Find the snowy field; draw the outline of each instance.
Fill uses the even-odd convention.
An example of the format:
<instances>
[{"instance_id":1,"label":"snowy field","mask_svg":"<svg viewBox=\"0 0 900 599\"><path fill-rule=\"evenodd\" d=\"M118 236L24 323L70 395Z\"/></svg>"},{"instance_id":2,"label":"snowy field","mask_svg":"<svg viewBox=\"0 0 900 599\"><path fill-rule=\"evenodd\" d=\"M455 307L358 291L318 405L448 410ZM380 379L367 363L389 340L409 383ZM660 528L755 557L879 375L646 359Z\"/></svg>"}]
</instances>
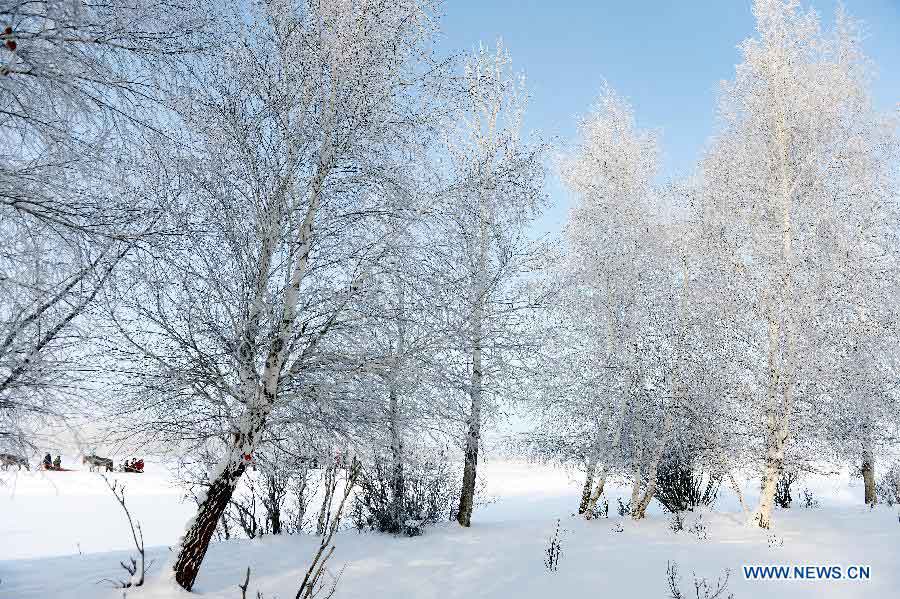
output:
<instances>
[{"instance_id":1,"label":"snowy field","mask_svg":"<svg viewBox=\"0 0 900 599\"><path fill-rule=\"evenodd\" d=\"M646 521L635 523L616 514L615 504L625 487L613 487L609 519L586 522L572 516L581 483L563 470L510 462L490 462L486 469L490 502L477 510L470 531L451 523L432 528L420 538L399 538L350 530L338 534L332 571L346 566L336 597L351 599L557 597L667 598L666 562L678 562L683 589L692 591L692 571L713 581L727 568L732 571L728 589L738 599L900 597L900 525L896 511L883 506L871 511L863 507L860 483L844 475L801 481L796 491L809 487L822 504L820 508L779 510L771 533L746 527L734 497L723 488L714 510L701 514L708 538L704 541L688 531L671 532L668 518L654 505ZM100 580L120 577L119 561L128 558L130 541L125 518L98 476L83 472L5 474L0 504L0 596L4 599L90 599L123 596ZM231 541L212 545L195 588L195 597L240 598L238 586L248 565L253 569L248 597L260 590L268 599L292 597L318 540L306 536ZM143 475L115 475L128 484L128 506L143 524L152 565L149 584L127 596L148 599L189 596L168 580L169 546L175 542L191 510L165 475L151 473ZM872 578L866 581L744 581L742 565L870 565ZM542 562L558 518L562 519L562 554L557 572L549 572ZM685 530L693 525L698 516L687 516ZM752 501L752 482L743 489Z\"/></svg>"}]
</instances>

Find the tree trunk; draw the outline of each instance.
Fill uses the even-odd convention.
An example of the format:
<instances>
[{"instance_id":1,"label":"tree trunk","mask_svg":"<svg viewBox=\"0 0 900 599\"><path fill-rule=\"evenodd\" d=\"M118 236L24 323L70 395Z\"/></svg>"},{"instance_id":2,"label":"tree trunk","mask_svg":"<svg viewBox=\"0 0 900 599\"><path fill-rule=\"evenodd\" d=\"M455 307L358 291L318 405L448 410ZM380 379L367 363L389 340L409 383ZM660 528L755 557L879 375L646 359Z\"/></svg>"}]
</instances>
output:
<instances>
[{"instance_id":1,"label":"tree trunk","mask_svg":"<svg viewBox=\"0 0 900 599\"><path fill-rule=\"evenodd\" d=\"M862 475L864 480L865 492L865 504L873 506L877 503L877 499L875 489L875 462L874 457L871 451L867 450L863 452Z\"/></svg>"},{"instance_id":2,"label":"tree trunk","mask_svg":"<svg viewBox=\"0 0 900 599\"><path fill-rule=\"evenodd\" d=\"M457 520L461 526L467 527L471 526L471 515L473 510L480 435L483 382L482 343L485 296L487 292L486 275L489 241L489 219L485 199L481 198L479 207L480 219L479 251L475 274L474 297L472 307L472 371L470 385L471 406L467 426L464 460L464 472Z\"/></svg>"},{"instance_id":3,"label":"tree trunk","mask_svg":"<svg viewBox=\"0 0 900 599\"><path fill-rule=\"evenodd\" d=\"M738 499L745 517L749 519L750 511L745 502L743 494L740 486L732 473L729 469L728 475L734 492Z\"/></svg>"},{"instance_id":4,"label":"tree trunk","mask_svg":"<svg viewBox=\"0 0 900 599\"><path fill-rule=\"evenodd\" d=\"M403 519L405 487L403 468L403 453L402 432L400 428L399 399L395 388L391 384L390 395L390 422L392 470L390 483L392 495L391 516L394 522L395 532L401 532L403 528Z\"/></svg>"},{"instance_id":5,"label":"tree trunk","mask_svg":"<svg viewBox=\"0 0 900 599\"><path fill-rule=\"evenodd\" d=\"M632 494L631 516L633 520L639 520L645 517L646 510L654 497L657 487L657 477L658 467L671 435L674 421L671 411L667 411L664 420L663 429L659 445L653 455L649 468L646 487L643 496L639 497L638 493L640 486L640 467L636 471L636 479ZM643 449L640 454L643 455Z\"/></svg>"},{"instance_id":6,"label":"tree trunk","mask_svg":"<svg viewBox=\"0 0 900 599\"><path fill-rule=\"evenodd\" d=\"M781 325L777 318L769 315L768 332L769 353L768 358L769 380L768 403L766 414L766 454L758 506L751 516L751 523L765 529L770 527L776 487L783 473L786 444L788 437L788 423L792 388L783 367L779 364L778 353L780 345ZM783 405L779 407L778 396L781 395ZM789 340L789 352L791 344Z\"/></svg>"},{"instance_id":7,"label":"tree trunk","mask_svg":"<svg viewBox=\"0 0 900 599\"><path fill-rule=\"evenodd\" d=\"M590 496L584 516L587 520L593 518L593 514L600 497L602 496L604 490L607 473L607 467L604 465L599 476L597 478L596 486Z\"/></svg>"},{"instance_id":8,"label":"tree trunk","mask_svg":"<svg viewBox=\"0 0 900 599\"><path fill-rule=\"evenodd\" d=\"M644 518L648 507L655 495L657 485L655 479L650 481L644 493L642 498L638 501L637 505L632 505L631 512L631 516L633 520L639 520Z\"/></svg>"},{"instance_id":9,"label":"tree trunk","mask_svg":"<svg viewBox=\"0 0 900 599\"><path fill-rule=\"evenodd\" d=\"M766 462L764 470L760 497L758 506L752 515L751 522L761 528L769 529L771 522L771 516L774 505L774 498L777 484L781 477L784 469L785 446L787 438L786 417L781 417L782 423L778 428L774 428L774 414L770 418L772 429L769 435Z\"/></svg>"},{"instance_id":10,"label":"tree trunk","mask_svg":"<svg viewBox=\"0 0 900 599\"><path fill-rule=\"evenodd\" d=\"M793 268L792 184L790 169L789 135L785 115L782 109L777 135L779 147L779 175L781 204L781 288L773 296L781 295L781 306L773 306L774 297L769 299L768 332L769 402L766 419L767 429L766 457L759 503L752 516L752 523L767 530L770 526L776 487L783 472L786 446L788 442L794 380L797 370L796 361L797 353L796 349L797 329L795 291ZM781 350L782 322L783 318L784 350ZM778 405L779 395L783 405Z\"/></svg>"},{"instance_id":11,"label":"tree trunk","mask_svg":"<svg viewBox=\"0 0 900 599\"><path fill-rule=\"evenodd\" d=\"M269 498L270 502L268 517L270 522L271 530L271 534L276 535L282 534L281 513L281 506L277 496L271 493Z\"/></svg>"},{"instance_id":12,"label":"tree trunk","mask_svg":"<svg viewBox=\"0 0 900 599\"><path fill-rule=\"evenodd\" d=\"M308 463L305 460L302 464L294 489L294 493L297 503L297 510L294 523L294 533L299 534L303 533L305 515L307 506Z\"/></svg>"},{"instance_id":13,"label":"tree trunk","mask_svg":"<svg viewBox=\"0 0 900 599\"><path fill-rule=\"evenodd\" d=\"M468 528L471 524L471 515L473 510L479 445L480 429L481 385L481 370L480 347L477 351L478 356L473 376L473 387L471 393L471 412L468 421L468 427L464 459L464 471L461 494L457 518L460 525Z\"/></svg>"},{"instance_id":14,"label":"tree trunk","mask_svg":"<svg viewBox=\"0 0 900 599\"><path fill-rule=\"evenodd\" d=\"M200 503L196 517L182 539L180 549L173 568L176 582L187 591L191 590L217 525L228 505L237 484L245 469L243 462L238 462L237 465L229 464L210 486L203 501Z\"/></svg>"},{"instance_id":15,"label":"tree trunk","mask_svg":"<svg viewBox=\"0 0 900 599\"><path fill-rule=\"evenodd\" d=\"M389 390L389 418L391 445L390 449L392 462L391 481L392 501L391 510L395 528L398 533L403 530L404 524L405 481L403 468L404 458L403 438L404 434L401 410L401 399L397 389L397 379L402 367L401 361L405 348L405 289L403 281L398 280L397 327L397 341L395 351L395 359L388 384Z\"/></svg>"},{"instance_id":16,"label":"tree trunk","mask_svg":"<svg viewBox=\"0 0 900 599\"><path fill-rule=\"evenodd\" d=\"M586 477L578 510L578 514L581 515L585 514L588 510L592 494L594 475L596 468L596 462L592 460L589 460L586 465Z\"/></svg>"},{"instance_id":17,"label":"tree trunk","mask_svg":"<svg viewBox=\"0 0 900 599\"><path fill-rule=\"evenodd\" d=\"M337 475L336 471L337 466L332 463L326 466L323 473L323 477L325 492L321 506L316 529L316 534L321 536L327 532L327 527L331 513L331 509L333 498L334 480Z\"/></svg>"},{"instance_id":18,"label":"tree trunk","mask_svg":"<svg viewBox=\"0 0 900 599\"><path fill-rule=\"evenodd\" d=\"M633 520L639 520L645 517L646 510L654 497L657 487L657 482L656 477L658 466L662 451L660 451L656 454L654 462L651 465L648 478L648 483L642 497L638 497L634 492L632 497L631 516ZM635 485L635 492L639 488L640 482L636 480Z\"/></svg>"},{"instance_id":19,"label":"tree trunk","mask_svg":"<svg viewBox=\"0 0 900 599\"><path fill-rule=\"evenodd\" d=\"M640 461L642 460L641 451L638 459L633 467L633 481L631 495L629 502L630 509L633 510L639 501L641 482L641 468Z\"/></svg>"}]
</instances>

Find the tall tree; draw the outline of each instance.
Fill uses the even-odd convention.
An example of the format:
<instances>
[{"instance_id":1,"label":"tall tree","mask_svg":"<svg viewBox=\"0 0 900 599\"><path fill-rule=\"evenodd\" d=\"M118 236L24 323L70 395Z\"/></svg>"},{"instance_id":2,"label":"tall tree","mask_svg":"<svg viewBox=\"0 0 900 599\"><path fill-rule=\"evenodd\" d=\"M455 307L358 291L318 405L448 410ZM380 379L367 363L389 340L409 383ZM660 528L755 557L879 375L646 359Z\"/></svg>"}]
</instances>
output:
<instances>
[{"instance_id":1,"label":"tall tree","mask_svg":"<svg viewBox=\"0 0 900 599\"><path fill-rule=\"evenodd\" d=\"M464 470L457 520L462 526L470 526L474 501L481 430L487 407L495 405L505 387L514 388L516 356L528 350L527 342L515 334L532 302L523 286L522 275L535 269L540 246L528 238L528 227L545 201L543 186L543 145L523 139L521 129L527 99L523 76L512 73L510 57L500 42L493 52L483 46L466 58L461 83L463 94L455 109L445 142L448 182L440 208L443 217L447 264L447 308L452 314L455 336L448 348L448 384L465 394Z\"/></svg>"},{"instance_id":2,"label":"tall tree","mask_svg":"<svg viewBox=\"0 0 900 599\"><path fill-rule=\"evenodd\" d=\"M612 469L624 471L633 478L632 515L639 520L654 495L657 464L672 433L678 360L672 370L671 353L682 345L672 324L683 321L676 301L683 286L665 222L665 211L655 183L658 149L655 134L637 128L631 106L613 91L605 86L593 110L581 123L579 144L563 164L563 179L578 199L566 229L573 283L569 305L582 332L582 351L592 352L595 365L574 392L585 397L579 401L596 406L586 415L596 421L585 456L586 479L581 511L589 516L603 489L607 473ZM589 491L598 466L596 489Z\"/></svg>"},{"instance_id":3,"label":"tall tree","mask_svg":"<svg viewBox=\"0 0 900 599\"><path fill-rule=\"evenodd\" d=\"M397 230L392 222L399 209L396 202L412 184L413 161L427 132L427 104L431 97L423 82L429 78L432 23L431 4L417 0L344 2L273 0L254 4L235 3L221 26L224 51L199 63L180 84L180 121L167 132L173 139L148 167L147 179L168 181L163 217L182 232L132 261L130 288L121 287L133 300L117 315L144 388L157 397L150 405L142 402L151 432L168 434L171 441L222 437L221 455L178 548L173 567L177 583L191 590L213 533L237 484L269 432L289 419L307 417L329 398L341 397L359 385L353 372L340 367L343 361L332 340L351 317L360 277L377 260L383 240Z\"/></svg>"},{"instance_id":4,"label":"tall tree","mask_svg":"<svg viewBox=\"0 0 900 599\"><path fill-rule=\"evenodd\" d=\"M833 330L836 310L856 310L852 294L831 295L822 281L855 266L870 259L868 237L879 219L879 211L887 198L878 194L858 194L858 190L874 177L883 180L884 163L873 159L878 150L872 134L882 123L873 110L868 92L869 68L860 48L860 37L852 21L840 12L833 32L823 31L816 13L801 11L797 1L756 0L753 5L758 35L740 45L744 60L737 67L735 79L724 85L720 102L721 130L703 163L704 193L699 204L707 240L714 245L718 271L723 278L722 306L733 318L734 341L745 344L742 383L744 404L734 410L748 415L762 473L762 492L751 521L764 529L770 525L776 485L782 475L792 440L802 441L794 447L808 447L816 429L804 415L816 414L817 341Z\"/></svg>"}]
</instances>

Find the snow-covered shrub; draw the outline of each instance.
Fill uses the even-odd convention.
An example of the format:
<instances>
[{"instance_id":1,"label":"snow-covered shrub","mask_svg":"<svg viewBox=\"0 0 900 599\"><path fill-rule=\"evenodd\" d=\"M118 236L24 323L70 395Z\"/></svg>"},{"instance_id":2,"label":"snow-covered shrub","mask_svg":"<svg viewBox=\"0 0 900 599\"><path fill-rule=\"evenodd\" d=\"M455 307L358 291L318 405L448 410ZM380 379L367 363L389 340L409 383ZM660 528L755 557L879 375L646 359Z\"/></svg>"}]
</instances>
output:
<instances>
[{"instance_id":1,"label":"snow-covered shrub","mask_svg":"<svg viewBox=\"0 0 900 599\"><path fill-rule=\"evenodd\" d=\"M818 499L816 499L812 491L808 488L804 488L801 493L801 498L803 507L809 509L819 507L820 503Z\"/></svg>"},{"instance_id":2,"label":"snow-covered shrub","mask_svg":"<svg viewBox=\"0 0 900 599\"><path fill-rule=\"evenodd\" d=\"M882 476L876 483L876 495L878 499L889 506L896 504L900 504L900 462L895 462Z\"/></svg>"},{"instance_id":3,"label":"snow-covered shrub","mask_svg":"<svg viewBox=\"0 0 900 599\"><path fill-rule=\"evenodd\" d=\"M139 522L135 522L126 503L125 486L117 481L110 482L105 476L101 475L106 484L123 510L130 527L134 544L140 560L140 566L134 557L129 557L130 565L121 560L120 565L129 575L127 580L115 580L107 579L104 581L112 583L114 588L126 589L140 586L144 584L147 567L143 536L141 527Z\"/></svg>"},{"instance_id":4,"label":"snow-covered shrub","mask_svg":"<svg viewBox=\"0 0 900 599\"><path fill-rule=\"evenodd\" d=\"M726 596L726 593L730 575L730 570L726 569L721 577L716 580L715 586L711 586L706 578L698 578L695 574L693 577L694 599L734 599L734 595L730 593ZM680 580L677 562L667 562L667 584L671 599L691 599L691 595L682 591L679 586Z\"/></svg>"},{"instance_id":5,"label":"snow-covered shrub","mask_svg":"<svg viewBox=\"0 0 900 599\"><path fill-rule=\"evenodd\" d=\"M715 501L720 484L720 478L702 471L699 467L697 458L690 452L672 452L660 462L657 471L657 480L656 499L671 513L692 510L698 506L709 506Z\"/></svg>"},{"instance_id":6,"label":"snow-covered shrub","mask_svg":"<svg viewBox=\"0 0 900 599\"><path fill-rule=\"evenodd\" d=\"M359 478L359 489L354 499L352 514L354 524L359 531L366 529L393 534L417 536L423 533L426 526L449 518L459 492L456 473L452 468L444 452L437 452L424 460L404 463L398 477L393 474L390 460L377 456L362 471Z\"/></svg>"},{"instance_id":7,"label":"snow-covered shrub","mask_svg":"<svg viewBox=\"0 0 900 599\"><path fill-rule=\"evenodd\" d=\"M621 498L617 498L618 505L617 510L620 517L630 516L631 512L631 500L624 504Z\"/></svg>"},{"instance_id":8,"label":"snow-covered shrub","mask_svg":"<svg viewBox=\"0 0 900 599\"><path fill-rule=\"evenodd\" d=\"M608 518L609 510L609 504L607 500L603 498L603 501L597 504L591 511L589 519Z\"/></svg>"},{"instance_id":9,"label":"snow-covered shrub","mask_svg":"<svg viewBox=\"0 0 900 599\"><path fill-rule=\"evenodd\" d=\"M545 550L544 566L550 571L554 572L558 570L559 560L561 556L560 520L557 519L555 532L552 537L550 537L548 546Z\"/></svg>"},{"instance_id":10,"label":"snow-covered shrub","mask_svg":"<svg viewBox=\"0 0 900 599\"><path fill-rule=\"evenodd\" d=\"M684 528L684 519L681 512L673 512L669 524L669 526L672 531L676 533L682 531Z\"/></svg>"},{"instance_id":11,"label":"snow-covered shrub","mask_svg":"<svg viewBox=\"0 0 900 599\"><path fill-rule=\"evenodd\" d=\"M793 499L791 495L791 485L799 479L799 474L794 471L785 471L777 483L775 491L774 500L777 506L785 509L790 508Z\"/></svg>"},{"instance_id":12,"label":"snow-covered shrub","mask_svg":"<svg viewBox=\"0 0 900 599\"><path fill-rule=\"evenodd\" d=\"M305 481L310 477L306 466L284 452L271 449L265 453L261 451L253 466L253 470L245 475L242 482L230 500L228 506L223 514L223 525L230 529L240 528L247 538L255 538L262 535L301 532L296 526L297 517L295 505L288 501L291 489L302 479L304 486L310 485Z\"/></svg>"},{"instance_id":13,"label":"snow-covered shrub","mask_svg":"<svg viewBox=\"0 0 900 599\"><path fill-rule=\"evenodd\" d=\"M708 533L707 528L702 519L702 515L699 515L696 521L688 528L688 532L693 535L699 540L704 541L708 539Z\"/></svg>"},{"instance_id":14,"label":"snow-covered shrub","mask_svg":"<svg viewBox=\"0 0 900 599\"><path fill-rule=\"evenodd\" d=\"M260 494L255 477L248 476L244 478L244 483L241 489L233 494L222 517L223 525L230 530L237 525L250 540L265 533L267 521L265 511L260 500Z\"/></svg>"}]
</instances>

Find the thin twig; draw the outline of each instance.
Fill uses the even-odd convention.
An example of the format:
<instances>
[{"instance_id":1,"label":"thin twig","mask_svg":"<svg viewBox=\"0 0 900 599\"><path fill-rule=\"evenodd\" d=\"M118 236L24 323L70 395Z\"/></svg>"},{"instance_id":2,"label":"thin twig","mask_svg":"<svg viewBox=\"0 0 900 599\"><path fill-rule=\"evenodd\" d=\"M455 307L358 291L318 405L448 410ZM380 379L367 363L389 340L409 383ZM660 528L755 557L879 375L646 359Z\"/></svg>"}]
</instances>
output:
<instances>
[{"instance_id":1,"label":"thin twig","mask_svg":"<svg viewBox=\"0 0 900 599\"><path fill-rule=\"evenodd\" d=\"M128 588L142 586L144 582L146 570L145 551L142 530L139 522L135 523L126 504L125 495L125 486L115 481L111 483L105 475L100 474L104 481L113 494L125 513L131 529L133 541L140 558L140 574L138 580L133 579L138 572L138 563L133 557L129 558L131 565L127 565L124 561L120 562L121 567L129 573L129 581L114 581L110 579L103 579L118 588Z\"/></svg>"}]
</instances>

